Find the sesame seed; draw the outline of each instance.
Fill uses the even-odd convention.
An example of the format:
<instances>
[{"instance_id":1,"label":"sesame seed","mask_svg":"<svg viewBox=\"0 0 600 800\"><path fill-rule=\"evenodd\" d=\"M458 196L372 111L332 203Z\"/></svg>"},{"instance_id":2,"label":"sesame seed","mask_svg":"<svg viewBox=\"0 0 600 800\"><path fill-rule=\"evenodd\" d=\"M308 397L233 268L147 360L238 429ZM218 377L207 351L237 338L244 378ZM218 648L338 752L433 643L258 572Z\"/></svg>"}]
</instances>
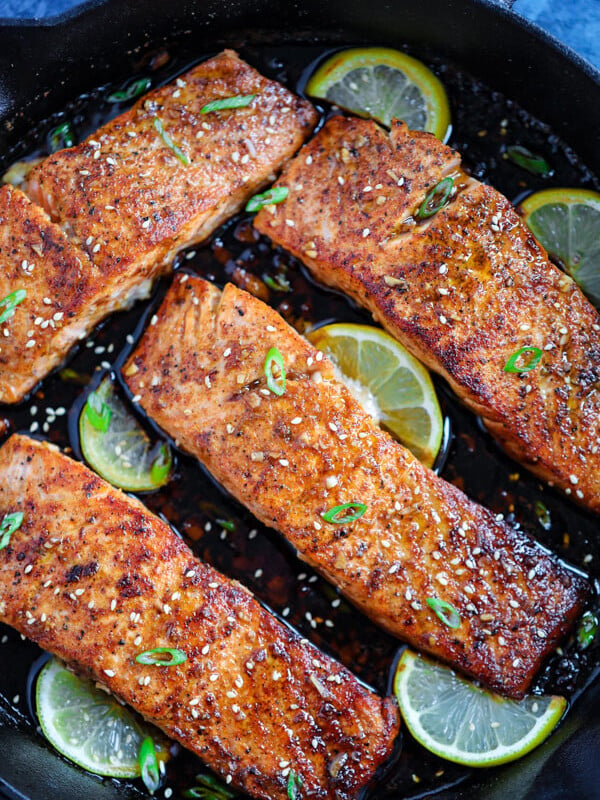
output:
<instances>
[{"instance_id":1,"label":"sesame seed","mask_svg":"<svg viewBox=\"0 0 600 800\"><path fill-rule=\"evenodd\" d=\"M114 670L110 669L103 669L104 673L109 677L114 677L115 675L116 674Z\"/></svg>"}]
</instances>

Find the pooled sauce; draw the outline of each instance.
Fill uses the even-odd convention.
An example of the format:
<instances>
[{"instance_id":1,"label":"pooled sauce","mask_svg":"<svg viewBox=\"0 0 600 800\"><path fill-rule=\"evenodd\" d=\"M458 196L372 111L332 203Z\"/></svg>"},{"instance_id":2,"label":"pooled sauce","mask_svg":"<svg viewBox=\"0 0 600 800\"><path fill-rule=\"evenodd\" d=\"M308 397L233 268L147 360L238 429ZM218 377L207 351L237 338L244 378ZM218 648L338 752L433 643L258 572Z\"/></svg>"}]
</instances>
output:
<instances>
[{"instance_id":1,"label":"pooled sauce","mask_svg":"<svg viewBox=\"0 0 600 800\"><path fill-rule=\"evenodd\" d=\"M141 497L150 510L168 520L188 542L198 556L249 587L273 612L344 664L379 693L390 692L392 672L402 644L379 629L341 598L335 589L298 560L282 537L259 523L211 479L195 460L178 452L173 478L165 488ZM464 410L438 378L434 379L446 419L445 451L438 460L442 476L513 524L525 530L567 562L595 578L599 573L598 519L577 508L505 456L472 414ZM599 189L598 180L550 130L508 99L448 64L416 52L440 77L449 95L453 127L449 144L462 153L468 173L496 187L514 202L531 191L552 186L576 186ZM294 258L276 249L253 229L251 215L240 214L225 224L206 243L180 255L176 263L221 286L228 280L267 301L300 333L332 321L371 323L369 316L341 294L318 286ZM43 436L78 455L77 419L88 390L111 369L119 382L118 370L169 283L159 283L151 300L107 319L68 359L69 373L54 373L19 407L0 409L12 433L17 430ZM398 755L369 797L409 798L426 795L468 780L472 771L427 754L404 730L399 739ZM63 113L41 123L3 159L4 170L18 159L47 153L49 132L68 119L78 141L91 134L98 126L130 105L109 103L106 97L124 85L128 77L75 99ZM15 709L15 718L35 736L34 704L28 701L42 651L12 630L0 626L0 692ZM597 678L598 643L582 650L574 635L549 660L536 679L534 691L563 694L572 701ZM262 72L301 93L313 66L331 49L324 44L246 47L239 43L239 54ZM151 77L153 88L177 76L205 54L182 50L157 54L136 77ZM160 797L168 787L176 798L195 785L194 775L208 772L193 754L182 750L169 762ZM544 156L555 170L551 180L532 175L503 157L507 146L519 144ZM151 430L151 425L136 408L135 413ZM324 119L330 111L320 107Z\"/></svg>"}]
</instances>

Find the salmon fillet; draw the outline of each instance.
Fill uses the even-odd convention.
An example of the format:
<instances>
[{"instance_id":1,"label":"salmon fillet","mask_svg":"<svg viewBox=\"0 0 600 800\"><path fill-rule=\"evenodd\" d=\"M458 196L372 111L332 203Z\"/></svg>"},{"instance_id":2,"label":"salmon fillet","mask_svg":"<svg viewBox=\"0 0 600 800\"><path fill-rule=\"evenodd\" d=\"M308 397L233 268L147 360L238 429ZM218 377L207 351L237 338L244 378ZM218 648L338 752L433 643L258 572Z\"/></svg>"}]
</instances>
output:
<instances>
[{"instance_id":1,"label":"salmon fillet","mask_svg":"<svg viewBox=\"0 0 600 800\"><path fill-rule=\"evenodd\" d=\"M167 270L177 250L202 240L244 205L246 200L274 178L282 163L294 154L315 125L317 115L312 106L277 83L265 78L229 50L193 68L175 81L142 97L130 110L107 123L83 143L50 156L29 175L28 192L95 262L104 276L125 275L138 282ZM201 114L202 107L220 98L255 95L249 106ZM155 126L159 122L170 146Z\"/></svg>"},{"instance_id":2,"label":"salmon fillet","mask_svg":"<svg viewBox=\"0 0 600 800\"><path fill-rule=\"evenodd\" d=\"M245 792L265 800L286 799L290 770L302 781L302 797L343 800L355 797L390 753L399 724L395 701L374 696L348 671L266 612L246 589L195 558L184 542L163 522L148 512L141 503L115 489L82 465L61 454L55 447L15 434L0 450L0 520L7 513L24 512L23 524L0 554L0 619L103 685ZM157 647L176 647L187 653L187 661L176 667L145 666L136 662L138 653Z\"/></svg>"},{"instance_id":3,"label":"salmon fillet","mask_svg":"<svg viewBox=\"0 0 600 800\"><path fill-rule=\"evenodd\" d=\"M318 279L345 292L370 311L375 319L423 362L444 377L465 404L482 417L486 427L512 457L587 508L600 512L600 317L573 281L549 261L547 254L519 218L509 201L494 189L464 175L458 155L429 134L412 131L395 121L389 134L372 122L339 116L332 118L289 166L279 183L290 188L287 201L259 212L255 227L301 259ZM445 176L454 176L455 193L447 207L422 222L415 216L429 191ZM508 373L503 368L512 355L525 346L539 348L542 357L538 367L528 372Z\"/></svg>"},{"instance_id":4,"label":"salmon fillet","mask_svg":"<svg viewBox=\"0 0 600 800\"><path fill-rule=\"evenodd\" d=\"M122 370L128 386L147 414L183 448L197 457L210 472L264 523L280 531L306 561L342 590L348 599L384 629L509 696L520 696L528 687L543 658L551 652L581 610L587 584L523 534L502 522L430 471L374 423L335 375L333 364L262 302L229 284L222 293L206 281L185 275L177 277L137 348ZM273 346L281 353L287 374L284 393L279 397L266 386L265 358ZM347 524L328 523L322 515L345 503L364 503L364 516ZM428 607L427 598L449 602L460 615L461 626L452 630Z\"/></svg>"},{"instance_id":5,"label":"salmon fillet","mask_svg":"<svg viewBox=\"0 0 600 800\"><path fill-rule=\"evenodd\" d=\"M90 332L97 323L112 311L127 307L138 297L148 295L148 284L133 285L122 280L103 280L99 270L81 250L71 243L59 227L51 222L46 213L27 198L25 194L9 185L0 187L0 302L16 292L25 291L25 297L14 309L14 314L0 323L0 403L14 403L20 401L38 382L63 361L71 347ZM8 306L0 304L0 313L4 313Z\"/></svg>"}]
</instances>

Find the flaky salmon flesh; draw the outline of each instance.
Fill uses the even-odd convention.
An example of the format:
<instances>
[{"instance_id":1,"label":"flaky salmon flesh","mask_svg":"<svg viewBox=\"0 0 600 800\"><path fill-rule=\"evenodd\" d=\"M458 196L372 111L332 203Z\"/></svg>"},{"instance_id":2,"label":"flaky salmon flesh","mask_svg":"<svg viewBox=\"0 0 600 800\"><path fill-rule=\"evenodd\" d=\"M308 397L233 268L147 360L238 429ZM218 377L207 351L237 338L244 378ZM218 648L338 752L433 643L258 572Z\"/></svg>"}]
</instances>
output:
<instances>
[{"instance_id":1,"label":"flaky salmon flesh","mask_svg":"<svg viewBox=\"0 0 600 800\"><path fill-rule=\"evenodd\" d=\"M554 649L581 611L588 585L521 532L500 521L437 476L375 424L336 376L332 363L258 299L228 284L223 293L206 281L179 274L122 373L130 389L146 413L184 449L197 457L229 492L252 511L261 522L280 531L304 560L330 580L364 613L389 632L501 692L516 698L525 692L544 658ZM344 504L362 504L365 513L354 521L338 524L323 517ZM427 600L448 602L460 616L460 626L453 630L436 615ZM275 366L273 392L268 384L266 358L273 347L278 351L286 374L285 387Z\"/></svg>"},{"instance_id":2,"label":"flaky salmon flesh","mask_svg":"<svg viewBox=\"0 0 600 800\"><path fill-rule=\"evenodd\" d=\"M176 534L135 499L119 491L51 445L15 434L0 450L0 520L8 513L23 512L23 522L0 554L0 619L111 691L237 787L258 798L285 800L291 771L302 784L302 797L341 800L355 798L391 752L400 721L394 699L381 699L360 684L352 674L265 611L245 588L198 560ZM178 648L188 656L184 663L169 667L139 664L136 655L157 647Z\"/></svg>"},{"instance_id":3,"label":"flaky salmon flesh","mask_svg":"<svg viewBox=\"0 0 600 800\"><path fill-rule=\"evenodd\" d=\"M281 85L265 78L231 51L226 51L202 63L171 83L142 97L130 110L107 123L81 144L54 154L31 172L27 191L91 258L104 274L135 274L138 280L169 268L177 250L202 240L244 205L247 199L273 179L285 160L293 155L316 124L316 112L307 101L299 99ZM253 96L248 106L201 113L205 106L219 99Z\"/></svg>"},{"instance_id":4,"label":"flaky salmon flesh","mask_svg":"<svg viewBox=\"0 0 600 800\"><path fill-rule=\"evenodd\" d=\"M370 311L378 322L434 371L442 375L512 457L587 508L600 512L600 317L573 281L554 265L502 194L462 173L459 155L429 134L408 130L404 124L394 121L390 134L371 121L335 116L323 128L288 167L278 184L290 188L286 201L262 210L255 219L257 228L303 261L319 281L342 290ZM446 177L453 177L455 191L447 205L429 218L420 219L418 213L429 192ZM538 354L542 358L531 371L505 372L504 367L521 348L531 348L516 367L527 365Z\"/></svg>"}]
</instances>

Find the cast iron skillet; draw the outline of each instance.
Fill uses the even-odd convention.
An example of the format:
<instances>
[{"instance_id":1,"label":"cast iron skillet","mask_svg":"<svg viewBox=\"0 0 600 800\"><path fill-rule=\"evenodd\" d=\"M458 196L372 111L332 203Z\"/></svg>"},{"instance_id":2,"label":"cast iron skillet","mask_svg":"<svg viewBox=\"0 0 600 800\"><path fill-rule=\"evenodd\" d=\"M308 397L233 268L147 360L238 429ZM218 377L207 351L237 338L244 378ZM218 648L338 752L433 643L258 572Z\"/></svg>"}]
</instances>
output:
<instances>
[{"instance_id":1,"label":"cast iron skillet","mask_svg":"<svg viewBox=\"0 0 600 800\"><path fill-rule=\"evenodd\" d=\"M406 44L435 53L470 71L538 117L573 148L596 174L600 174L600 75L568 49L516 15L484 0L286 0L205 0L201 4L187 0L110 0L90 3L47 24L4 23L0 29L0 154L24 138L35 123L58 111L83 92L136 71L146 54L162 45L193 44L199 54L245 40L252 44L324 40L333 43L367 41L394 46ZM600 686L597 682L576 705L559 731L529 758L494 772L483 771L467 784L435 795L446 800L506 800L552 800L560 798L600 798ZM32 800L117 800L142 796L138 789L98 780L69 765L41 743L10 703L0 695L0 788L8 797ZM11 671L11 656L0 648L0 671Z\"/></svg>"}]
</instances>

